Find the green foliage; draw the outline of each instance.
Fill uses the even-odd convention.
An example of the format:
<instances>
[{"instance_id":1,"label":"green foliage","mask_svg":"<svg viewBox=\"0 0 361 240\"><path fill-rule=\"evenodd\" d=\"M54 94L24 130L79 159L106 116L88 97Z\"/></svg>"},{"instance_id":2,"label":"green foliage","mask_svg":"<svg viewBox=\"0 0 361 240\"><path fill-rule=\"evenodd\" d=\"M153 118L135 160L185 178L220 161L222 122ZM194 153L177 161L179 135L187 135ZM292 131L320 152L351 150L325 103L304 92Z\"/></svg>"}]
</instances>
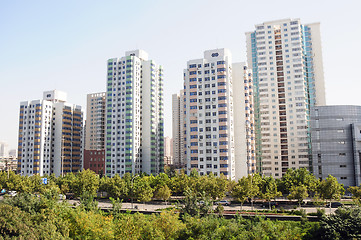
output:
<instances>
[{"instance_id":1,"label":"green foliage","mask_svg":"<svg viewBox=\"0 0 361 240\"><path fill-rule=\"evenodd\" d=\"M329 216L324 216L321 221L320 226L320 232L319 232L321 239L333 239L338 240L357 239L361 239L361 208L357 207L353 208L349 207L350 208L339 208L334 212L336 213Z\"/></svg>"},{"instance_id":2,"label":"green foliage","mask_svg":"<svg viewBox=\"0 0 361 240\"><path fill-rule=\"evenodd\" d=\"M300 239L307 234L308 230L314 227L315 224L311 223L305 223L303 227L300 222L276 222L257 217L247 220L242 218L226 220L227 219L210 216L200 218L185 216L184 221L186 228L181 233L179 239L285 239Z\"/></svg>"},{"instance_id":3,"label":"green foliage","mask_svg":"<svg viewBox=\"0 0 361 240\"><path fill-rule=\"evenodd\" d=\"M142 202L146 202L150 201L153 195L153 190L150 185L150 177L148 176L146 176L141 178L137 178L134 180L133 191L134 197L137 201Z\"/></svg>"},{"instance_id":4,"label":"green foliage","mask_svg":"<svg viewBox=\"0 0 361 240\"><path fill-rule=\"evenodd\" d=\"M294 170L290 168L289 168L286 173L282 178L281 182L280 183L280 189L281 189L283 193L289 193L296 187L301 186L305 186L308 192L315 192L319 183L319 182L315 177L314 175L310 173L307 169L303 168L298 169Z\"/></svg>"},{"instance_id":5,"label":"green foliage","mask_svg":"<svg viewBox=\"0 0 361 240\"><path fill-rule=\"evenodd\" d=\"M108 196L116 199L117 198L123 198L123 199L129 196L130 188L128 188L127 182L118 175L116 175L112 178L104 177L100 179L100 190L103 191L107 192Z\"/></svg>"},{"instance_id":6,"label":"green foliage","mask_svg":"<svg viewBox=\"0 0 361 240\"><path fill-rule=\"evenodd\" d=\"M343 189L343 184L339 184L336 178L330 175L326 178L326 179L321 181L319 185L319 189L320 197L325 200L329 200L330 202L330 204L332 200L339 200L344 193L345 191L344 187ZM331 209L331 204L330 205L330 211Z\"/></svg>"},{"instance_id":7,"label":"green foliage","mask_svg":"<svg viewBox=\"0 0 361 240\"><path fill-rule=\"evenodd\" d=\"M112 211L113 217L119 218L121 212L122 204L123 200L118 199L120 198L115 199L111 197L109 198L112 203Z\"/></svg>"},{"instance_id":8,"label":"green foliage","mask_svg":"<svg viewBox=\"0 0 361 240\"><path fill-rule=\"evenodd\" d=\"M71 184L73 193L77 196L81 196L83 192L87 192L93 196L96 196L97 191L99 187L100 182L99 177L97 174L90 170L83 170L76 175L75 181Z\"/></svg>"},{"instance_id":9,"label":"green foliage","mask_svg":"<svg viewBox=\"0 0 361 240\"><path fill-rule=\"evenodd\" d=\"M155 198L161 200L166 201L170 198L171 194L171 191L167 185L165 185L159 188L155 191L154 196Z\"/></svg>"},{"instance_id":10,"label":"green foliage","mask_svg":"<svg viewBox=\"0 0 361 240\"><path fill-rule=\"evenodd\" d=\"M80 199L80 207L85 210L88 211L94 211L98 210L98 202L94 200L94 197L92 193L85 191L81 194Z\"/></svg>"},{"instance_id":11,"label":"green foliage","mask_svg":"<svg viewBox=\"0 0 361 240\"><path fill-rule=\"evenodd\" d=\"M270 202L271 200L276 198L277 196L281 196L281 192L279 192L277 188L277 184L274 178L270 177L264 177L262 180L260 190L260 194L261 198L266 200Z\"/></svg>"},{"instance_id":12,"label":"green foliage","mask_svg":"<svg viewBox=\"0 0 361 240\"><path fill-rule=\"evenodd\" d=\"M213 203L208 195L204 193L205 192L201 193L195 192L188 188L185 192L184 204L182 208L182 212L189 215L194 216L202 215L206 215L212 212L213 210Z\"/></svg>"},{"instance_id":13,"label":"green foliage","mask_svg":"<svg viewBox=\"0 0 361 240\"><path fill-rule=\"evenodd\" d=\"M350 187L349 186L348 191L352 193L352 198L356 204L361 205L361 186L352 186L354 187Z\"/></svg>"},{"instance_id":14,"label":"green foliage","mask_svg":"<svg viewBox=\"0 0 361 240\"><path fill-rule=\"evenodd\" d=\"M259 181L259 175L255 176L249 175L246 177L242 177L242 178L238 180L238 182L233 188L231 192L232 197L233 197L238 200L237 201L241 202L241 203L243 207L243 204L248 198L253 199L259 192L259 185L258 187Z\"/></svg>"},{"instance_id":15,"label":"green foliage","mask_svg":"<svg viewBox=\"0 0 361 240\"><path fill-rule=\"evenodd\" d=\"M172 212L165 211L157 215L146 216L142 214L137 213L133 215L125 214L119 219L115 222L116 226L115 239L127 239L131 240L140 239L183 239L179 237L181 231L185 230L185 225L179 219L179 215Z\"/></svg>"},{"instance_id":16,"label":"green foliage","mask_svg":"<svg viewBox=\"0 0 361 240\"><path fill-rule=\"evenodd\" d=\"M304 199L308 197L307 187L303 185L299 185L301 186L292 186L290 190L290 194L288 195L288 199L294 199L298 201L299 205L300 208L302 203Z\"/></svg>"}]
</instances>

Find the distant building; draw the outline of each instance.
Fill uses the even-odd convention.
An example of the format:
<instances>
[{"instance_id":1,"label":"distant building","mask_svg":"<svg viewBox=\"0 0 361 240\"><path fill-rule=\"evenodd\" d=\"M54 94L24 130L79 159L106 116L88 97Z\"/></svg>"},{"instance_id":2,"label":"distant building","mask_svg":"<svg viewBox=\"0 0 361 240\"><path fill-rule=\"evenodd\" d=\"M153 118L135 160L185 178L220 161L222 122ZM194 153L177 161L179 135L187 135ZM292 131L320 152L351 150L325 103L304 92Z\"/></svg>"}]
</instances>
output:
<instances>
[{"instance_id":1,"label":"distant building","mask_svg":"<svg viewBox=\"0 0 361 240\"><path fill-rule=\"evenodd\" d=\"M0 157L6 157L10 156L8 154L8 144L5 142L0 142Z\"/></svg>"},{"instance_id":2,"label":"distant building","mask_svg":"<svg viewBox=\"0 0 361 240\"><path fill-rule=\"evenodd\" d=\"M9 157L17 157L18 155L18 149L11 149L9 152Z\"/></svg>"},{"instance_id":3,"label":"distant building","mask_svg":"<svg viewBox=\"0 0 361 240\"><path fill-rule=\"evenodd\" d=\"M361 106L352 106L346 105L344 106L320 106L312 108L311 113L311 120L312 156L312 166L314 175L318 178L325 179L329 175L336 177L338 181L346 186L359 186L361 183L361 168L360 164L361 156Z\"/></svg>"},{"instance_id":4,"label":"distant building","mask_svg":"<svg viewBox=\"0 0 361 240\"><path fill-rule=\"evenodd\" d=\"M164 138L164 164L167 165L172 165L173 163L173 142L172 138L171 138L167 136L167 137Z\"/></svg>"},{"instance_id":5,"label":"distant building","mask_svg":"<svg viewBox=\"0 0 361 240\"><path fill-rule=\"evenodd\" d=\"M253 84L255 119L257 170L266 176L272 176L280 179L286 172L288 168L310 168L311 164L310 132L309 121L311 107L325 105L325 96L323 66L320 27L320 23L304 24L298 19L284 19L261 23L255 26L255 30L246 33L248 66L252 67L253 77Z\"/></svg>"},{"instance_id":6,"label":"distant building","mask_svg":"<svg viewBox=\"0 0 361 240\"><path fill-rule=\"evenodd\" d=\"M0 171L16 171L17 169L17 157L15 156L10 156L8 157L0 157Z\"/></svg>"},{"instance_id":7,"label":"distant building","mask_svg":"<svg viewBox=\"0 0 361 240\"><path fill-rule=\"evenodd\" d=\"M163 67L148 59L148 55L144 50L127 51L123 57L109 59L107 63L107 84L106 107L106 175L111 177L117 175L123 176L125 173L138 174L143 172L154 175L164 171L164 139L163 98Z\"/></svg>"},{"instance_id":8,"label":"distant building","mask_svg":"<svg viewBox=\"0 0 361 240\"><path fill-rule=\"evenodd\" d=\"M184 98L183 89L182 91L181 89L180 94L173 94L172 97L172 130L173 152L173 164L175 168L180 169L178 168L183 168L185 163L184 157L184 145L183 141L184 137L184 113L183 115L184 109L183 110L184 104Z\"/></svg>"},{"instance_id":9,"label":"distant building","mask_svg":"<svg viewBox=\"0 0 361 240\"><path fill-rule=\"evenodd\" d=\"M47 174L49 175L54 173L57 176L72 172L74 173L82 170L82 147L83 125L83 113L80 106L71 104L66 102L66 93L56 90L44 92L43 99L41 100L26 101L20 103L19 129L18 150L18 164L17 169L20 174L29 176L36 174L42 175Z\"/></svg>"},{"instance_id":10,"label":"distant building","mask_svg":"<svg viewBox=\"0 0 361 240\"><path fill-rule=\"evenodd\" d=\"M98 174L105 174L105 115L106 117L105 111L106 95L105 91L100 93L93 93L87 95L87 118L85 128L85 136L84 159L84 169L89 169L93 171Z\"/></svg>"}]
</instances>

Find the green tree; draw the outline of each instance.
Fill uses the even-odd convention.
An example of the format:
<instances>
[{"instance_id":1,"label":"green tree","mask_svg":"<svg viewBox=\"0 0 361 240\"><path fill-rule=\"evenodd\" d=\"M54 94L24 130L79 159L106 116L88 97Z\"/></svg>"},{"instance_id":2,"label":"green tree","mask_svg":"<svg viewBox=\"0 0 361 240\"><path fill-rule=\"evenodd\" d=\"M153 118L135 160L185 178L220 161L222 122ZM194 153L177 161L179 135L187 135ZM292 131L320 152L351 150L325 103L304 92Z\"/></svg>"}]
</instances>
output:
<instances>
[{"instance_id":1,"label":"green tree","mask_svg":"<svg viewBox=\"0 0 361 240\"><path fill-rule=\"evenodd\" d=\"M349 187L348 190L352 195L352 198L356 204L361 205L361 186L352 186L354 187Z\"/></svg>"},{"instance_id":2,"label":"green tree","mask_svg":"<svg viewBox=\"0 0 361 240\"><path fill-rule=\"evenodd\" d=\"M167 185L165 185L161 187L156 190L154 194L154 197L157 199L165 201L167 203L166 201L170 198L171 194L171 191Z\"/></svg>"},{"instance_id":3,"label":"green tree","mask_svg":"<svg viewBox=\"0 0 361 240\"><path fill-rule=\"evenodd\" d=\"M299 205L300 208L302 203L304 199L308 197L307 187L303 185L299 185L301 186L292 186L290 190L290 193L287 198L291 200L294 199L298 201Z\"/></svg>"},{"instance_id":4,"label":"green tree","mask_svg":"<svg viewBox=\"0 0 361 240\"><path fill-rule=\"evenodd\" d=\"M65 194L70 192L73 193L75 192L75 186L76 180L77 180L75 175L71 172L64 175L65 176L60 176L57 178L56 179L56 183L58 186L62 194Z\"/></svg>"},{"instance_id":5,"label":"green tree","mask_svg":"<svg viewBox=\"0 0 361 240\"><path fill-rule=\"evenodd\" d=\"M275 198L282 195L281 192L279 192L277 188L277 184L274 178L272 177L263 177L262 180L260 190L260 195L262 199L264 199L269 202L269 208L271 211L271 206L270 201Z\"/></svg>"},{"instance_id":6,"label":"green tree","mask_svg":"<svg viewBox=\"0 0 361 240\"><path fill-rule=\"evenodd\" d=\"M252 199L258 194L259 190L257 183L253 181L253 176L251 175L246 176L248 177L242 177L234 187L231 192L232 198L233 196L236 200L241 202L241 210L243 206L243 204L248 198Z\"/></svg>"},{"instance_id":7,"label":"green tree","mask_svg":"<svg viewBox=\"0 0 361 240\"><path fill-rule=\"evenodd\" d=\"M129 192L130 190L127 185L126 181L119 176L120 175L115 175L114 177L110 178L106 177L106 176L100 179L100 190L103 191L107 192L108 196L116 199L119 198L123 199L129 196Z\"/></svg>"},{"instance_id":8,"label":"green tree","mask_svg":"<svg viewBox=\"0 0 361 240\"><path fill-rule=\"evenodd\" d=\"M304 186L308 189L306 190L310 193L316 191L319 181L316 179L314 175L310 173L307 169L303 168L301 168L294 170L291 168L289 168L286 173L282 178L280 184L280 191L281 189L283 193L289 194L292 190L291 189L298 186Z\"/></svg>"},{"instance_id":9,"label":"green tree","mask_svg":"<svg viewBox=\"0 0 361 240\"><path fill-rule=\"evenodd\" d=\"M98 175L92 171L88 169L89 170L84 170L78 173L76 176L75 182L73 184L73 190L75 195L77 196L81 196L83 192L87 192L93 196L96 196L97 191L99 188L100 181Z\"/></svg>"},{"instance_id":10,"label":"green tree","mask_svg":"<svg viewBox=\"0 0 361 240\"><path fill-rule=\"evenodd\" d=\"M134 187L133 185L134 191L134 196L137 201L145 203L146 202L150 201L153 195L153 190L150 185L150 183L149 176L145 176L140 178L135 178L134 183Z\"/></svg>"},{"instance_id":11,"label":"green tree","mask_svg":"<svg viewBox=\"0 0 361 240\"><path fill-rule=\"evenodd\" d=\"M338 208L335 213L328 216L323 216L320 223L319 237L322 239L345 240L361 239L361 207L350 207L348 208Z\"/></svg>"},{"instance_id":12,"label":"green tree","mask_svg":"<svg viewBox=\"0 0 361 240\"><path fill-rule=\"evenodd\" d=\"M326 178L327 179L321 181L319 185L319 189L320 197L325 200L329 200L330 210L331 213L331 204L332 200L339 200L344 193L345 191L343 184L338 183L337 179L334 177L330 175Z\"/></svg>"},{"instance_id":13,"label":"green tree","mask_svg":"<svg viewBox=\"0 0 361 240\"><path fill-rule=\"evenodd\" d=\"M183 195L183 193L187 190L185 189L191 188L190 183L191 182L190 179L187 174L184 173L184 170L180 171L182 172L176 174L175 176L171 178L170 185L170 187L172 191L175 195Z\"/></svg>"}]
</instances>

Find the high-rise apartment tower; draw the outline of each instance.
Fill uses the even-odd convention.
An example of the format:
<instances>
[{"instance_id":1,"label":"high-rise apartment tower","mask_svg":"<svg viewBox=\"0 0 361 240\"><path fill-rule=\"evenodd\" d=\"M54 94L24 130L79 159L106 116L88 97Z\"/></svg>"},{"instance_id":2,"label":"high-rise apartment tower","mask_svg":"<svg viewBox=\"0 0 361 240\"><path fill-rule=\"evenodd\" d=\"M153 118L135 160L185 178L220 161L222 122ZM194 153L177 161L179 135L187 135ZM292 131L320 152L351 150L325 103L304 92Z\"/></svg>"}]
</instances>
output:
<instances>
[{"instance_id":1,"label":"high-rise apartment tower","mask_svg":"<svg viewBox=\"0 0 361 240\"><path fill-rule=\"evenodd\" d=\"M32 175L36 174L43 175L49 175L54 173L57 176L72 172L73 173L80 171L82 168L82 150L83 116L82 110L80 106L66 103L66 93L56 90L43 92L43 100L38 100L21 102L20 106L19 127L18 152L18 172L22 175Z\"/></svg>"},{"instance_id":2,"label":"high-rise apartment tower","mask_svg":"<svg viewBox=\"0 0 361 240\"><path fill-rule=\"evenodd\" d=\"M257 170L268 176L281 177L290 168L310 168L311 164L310 119L310 108L317 105L325 105L325 95L320 30L320 23L302 24L299 19L287 19L268 22L256 25L256 30L246 33L248 66L252 67L253 73L255 112L255 119Z\"/></svg>"},{"instance_id":3,"label":"high-rise apartment tower","mask_svg":"<svg viewBox=\"0 0 361 240\"><path fill-rule=\"evenodd\" d=\"M246 124L245 87L249 84L248 80L252 78L245 71L247 71L242 64L232 64L232 59L230 51L226 49L217 49L204 51L204 58L187 61L187 68L184 72L184 77L183 112L183 117L184 121L181 126L183 129L183 150L187 173L194 169L198 171L200 175L204 175L212 173L217 176L223 175L230 179L237 179L248 174L247 157L248 153L246 139ZM235 139L240 140L237 144L240 148L235 151ZM237 97L236 103L234 94L242 94L244 97ZM236 112L240 119L235 119ZM232 68L238 69L232 73ZM233 76L236 71L239 76ZM235 86L238 92L234 91Z\"/></svg>"},{"instance_id":4,"label":"high-rise apartment tower","mask_svg":"<svg viewBox=\"0 0 361 240\"><path fill-rule=\"evenodd\" d=\"M172 97L172 130L173 152L173 165L177 168L183 168L184 166L184 148L183 144L184 132L184 122L183 124L184 118L184 112L183 108L184 104L184 94L182 89L180 93L181 94L173 94Z\"/></svg>"},{"instance_id":5,"label":"high-rise apartment tower","mask_svg":"<svg viewBox=\"0 0 361 240\"><path fill-rule=\"evenodd\" d=\"M85 136L84 159L84 169L89 169L99 174L105 174L105 101L106 95L105 91L100 93L92 93L87 95L87 117L85 129Z\"/></svg>"},{"instance_id":6,"label":"high-rise apartment tower","mask_svg":"<svg viewBox=\"0 0 361 240\"><path fill-rule=\"evenodd\" d=\"M109 59L107 63L108 72L107 81L106 110L106 175L113 176L117 174L121 176L127 172L134 174L144 172L148 174L156 174L163 171L164 165L163 160L164 154L163 97L163 68L152 60L148 60L148 53L140 50L126 52L125 57Z\"/></svg>"}]
</instances>

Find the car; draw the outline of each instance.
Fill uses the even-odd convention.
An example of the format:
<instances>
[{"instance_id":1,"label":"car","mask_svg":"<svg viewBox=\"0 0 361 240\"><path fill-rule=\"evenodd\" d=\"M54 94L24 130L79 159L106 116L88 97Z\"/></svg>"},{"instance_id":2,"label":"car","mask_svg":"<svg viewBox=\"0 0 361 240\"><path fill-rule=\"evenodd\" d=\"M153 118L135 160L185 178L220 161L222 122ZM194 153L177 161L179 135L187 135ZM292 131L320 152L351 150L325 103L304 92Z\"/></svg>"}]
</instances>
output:
<instances>
[{"instance_id":1,"label":"car","mask_svg":"<svg viewBox=\"0 0 361 240\"><path fill-rule=\"evenodd\" d=\"M13 197L17 195L17 192L15 191L8 191L8 196L9 196Z\"/></svg>"},{"instance_id":2,"label":"car","mask_svg":"<svg viewBox=\"0 0 361 240\"><path fill-rule=\"evenodd\" d=\"M341 207L344 205L342 203L338 202L332 202L331 204L331 208L336 208ZM330 207L330 204L327 204L326 207Z\"/></svg>"},{"instance_id":3,"label":"car","mask_svg":"<svg viewBox=\"0 0 361 240\"><path fill-rule=\"evenodd\" d=\"M215 202L216 205L220 205L229 206L231 205L230 201L225 200L221 200L217 202Z\"/></svg>"}]
</instances>

